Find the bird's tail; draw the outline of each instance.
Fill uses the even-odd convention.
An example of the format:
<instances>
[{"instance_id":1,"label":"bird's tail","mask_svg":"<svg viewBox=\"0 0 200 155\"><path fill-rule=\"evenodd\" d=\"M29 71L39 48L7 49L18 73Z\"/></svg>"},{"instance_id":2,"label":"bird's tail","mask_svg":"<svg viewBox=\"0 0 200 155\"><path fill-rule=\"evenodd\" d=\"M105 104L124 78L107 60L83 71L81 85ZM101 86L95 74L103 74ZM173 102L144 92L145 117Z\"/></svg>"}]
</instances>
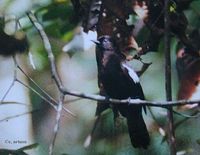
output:
<instances>
[{"instance_id":1,"label":"bird's tail","mask_svg":"<svg viewBox=\"0 0 200 155\"><path fill-rule=\"evenodd\" d=\"M134 147L138 148L142 148L147 149L147 148L150 143L150 139L149 134L144 121L142 115L142 109L141 105L140 107L133 106L135 107L129 107L128 109L127 118L127 122L129 134L131 142L133 146Z\"/></svg>"}]
</instances>

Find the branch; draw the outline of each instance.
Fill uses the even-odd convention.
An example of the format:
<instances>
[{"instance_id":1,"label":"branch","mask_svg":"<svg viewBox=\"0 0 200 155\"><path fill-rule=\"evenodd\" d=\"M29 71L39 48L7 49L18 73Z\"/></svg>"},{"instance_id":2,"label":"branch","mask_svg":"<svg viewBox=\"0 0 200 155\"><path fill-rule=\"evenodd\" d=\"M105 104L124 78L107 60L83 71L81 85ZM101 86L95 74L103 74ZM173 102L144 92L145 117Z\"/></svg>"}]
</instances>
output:
<instances>
[{"instance_id":1,"label":"branch","mask_svg":"<svg viewBox=\"0 0 200 155\"><path fill-rule=\"evenodd\" d=\"M60 101L57 108L56 122L54 128L54 132L53 136L52 141L49 147L49 153L50 155L53 154L53 150L55 143L59 128L59 126L61 119L61 113L63 106L64 99L64 95L62 94L60 97Z\"/></svg>"},{"instance_id":2,"label":"branch","mask_svg":"<svg viewBox=\"0 0 200 155\"><path fill-rule=\"evenodd\" d=\"M91 100L103 102L107 102L115 104L131 104L138 105L138 104L142 105L158 107L166 108L174 106L177 106L189 104L198 104L196 103L200 102L200 98L199 100L187 100L169 101L152 101L136 99L129 99L131 98L120 100L118 99L108 98L104 96L92 94L83 93L75 91L69 91L65 89L62 90L62 91L65 95L69 95L74 96Z\"/></svg>"},{"instance_id":3,"label":"branch","mask_svg":"<svg viewBox=\"0 0 200 155\"><path fill-rule=\"evenodd\" d=\"M185 118L175 123L174 127L177 128L186 121L192 117L185 117ZM196 117L199 115L199 111L197 110L198 111L194 111L191 116L195 116L193 117L197 116Z\"/></svg>"},{"instance_id":4,"label":"branch","mask_svg":"<svg viewBox=\"0 0 200 155\"><path fill-rule=\"evenodd\" d=\"M53 103L48 100L38 92L34 89L21 81L17 79L16 81L22 85L30 90L40 97L42 99L48 103L56 110L57 108Z\"/></svg>"},{"instance_id":5,"label":"branch","mask_svg":"<svg viewBox=\"0 0 200 155\"><path fill-rule=\"evenodd\" d=\"M51 143L50 142L49 149L49 155L51 155L53 154L53 150L59 127L61 116L62 108L63 110L64 96L65 96L62 90L63 88L63 86L57 71L56 66L55 59L51 46L50 42L47 35L44 30L42 25L40 24L35 16L32 12L28 12L27 15L32 23L35 27L40 35L44 45L46 51L48 55L48 57L50 64L51 71L52 77L55 82L57 87L58 87L60 96L59 103L57 107L57 111L56 120L54 128L54 132Z\"/></svg>"},{"instance_id":6,"label":"branch","mask_svg":"<svg viewBox=\"0 0 200 155\"><path fill-rule=\"evenodd\" d=\"M37 92L36 90L29 86L23 85L33 91L35 93L40 97L46 101L48 102L46 103L48 103L53 106L53 107L56 111L56 106L55 108L54 104L58 104L56 100L51 96L43 89L30 77L29 77L27 73L25 73L25 72L17 63L17 67L26 77L27 78L42 92L45 96L42 96L42 95ZM68 113L75 117L77 116L71 112L71 111L64 107L63 106L63 110ZM45 97L46 95L46 98L47 96L49 100L48 101Z\"/></svg>"},{"instance_id":7,"label":"branch","mask_svg":"<svg viewBox=\"0 0 200 155\"><path fill-rule=\"evenodd\" d=\"M29 106L25 103L13 101L6 101L5 103L5 101L1 103L0 106L2 105L6 105L13 104L18 105Z\"/></svg>"},{"instance_id":8,"label":"branch","mask_svg":"<svg viewBox=\"0 0 200 155\"><path fill-rule=\"evenodd\" d=\"M9 121L8 120L12 119L23 116L29 114L36 112L42 109L40 108L38 109L34 109L23 113L10 116L7 117L0 120L0 123L5 121Z\"/></svg>"},{"instance_id":9,"label":"branch","mask_svg":"<svg viewBox=\"0 0 200 155\"><path fill-rule=\"evenodd\" d=\"M95 132L95 128L96 129L101 117L101 115L97 115L95 119L94 124L92 128L92 129L89 134L86 138L83 145L85 147L83 148L88 148L90 145Z\"/></svg>"},{"instance_id":10,"label":"branch","mask_svg":"<svg viewBox=\"0 0 200 155\"><path fill-rule=\"evenodd\" d=\"M15 67L14 69L14 73L13 77L14 77L8 89L3 96L0 102L0 105L2 103L10 91L13 87L17 79L17 64L15 56L13 56L14 63Z\"/></svg>"},{"instance_id":11,"label":"branch","mask_svg":"<svg viewBox=\"0 0 200 155\"><path fill-rule=\"evenodd\" d=\"M169 0L165 0L164 7L165 14L164 21L165 26L164 27L165 32L164 36L165 50L164 48L165 56L165 81L166 95L166 99L167 101L171 101L172 100L172 96L171 77L171 62L170 45L170 29L169 4ZM168 127L168 139L170 150L170 154L172 155L176 155L176 144L175 137L174 122L173 113L173 109L172 107L168 107L167 115L168 121L167 125Z\"/></svg>"},{"instance_id":12,"label":"branch","mask_svg":"<svg viewBox=\"0 0 200 155\"><path fill-rule=\"evenodd\" d=\"M42 25L40 24L35 16L32 12L28 12L27 15L32 23L34 25L41 37L44 45L44 47L48 55L48 58L50 63L52 78L53 78L55 82L58 87L58 88L60 91L63 87L62 83L58 75L58 74L55 63L55 59L51 46L50 42L47 35L44 30Z\"/></svg>"}]
</instances>

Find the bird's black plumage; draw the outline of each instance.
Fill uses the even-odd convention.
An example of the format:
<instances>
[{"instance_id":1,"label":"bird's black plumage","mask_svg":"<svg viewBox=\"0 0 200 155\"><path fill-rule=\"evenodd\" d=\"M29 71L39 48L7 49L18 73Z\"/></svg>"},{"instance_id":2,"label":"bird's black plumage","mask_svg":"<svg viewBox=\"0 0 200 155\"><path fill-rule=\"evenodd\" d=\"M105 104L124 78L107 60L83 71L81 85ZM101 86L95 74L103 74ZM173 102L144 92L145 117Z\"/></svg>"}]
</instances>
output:
<instances>
[{"instance_id":1,"label":"bird's black plumage","mask_svg":"<svg viewBox=\"0 0 200 155\"><path fill-rule=\"evenodd\" d=\"M127 64L124 57L118 50L117 46L110 36L103 36L98 39L97 45L97 49L98 71L99 71L98 76L107 95L112 98L121 99L133 98L134 99L144 99L144 96L142 88L139 82L139 79L136 73ZM139 148L147 148L150 142L150 138L144 121L142 115L142 105L137 105L119 104L114 106L115 110L120 111L121 115L127 118L128 129L132 145Z\"/></svg>"}]
</instances>

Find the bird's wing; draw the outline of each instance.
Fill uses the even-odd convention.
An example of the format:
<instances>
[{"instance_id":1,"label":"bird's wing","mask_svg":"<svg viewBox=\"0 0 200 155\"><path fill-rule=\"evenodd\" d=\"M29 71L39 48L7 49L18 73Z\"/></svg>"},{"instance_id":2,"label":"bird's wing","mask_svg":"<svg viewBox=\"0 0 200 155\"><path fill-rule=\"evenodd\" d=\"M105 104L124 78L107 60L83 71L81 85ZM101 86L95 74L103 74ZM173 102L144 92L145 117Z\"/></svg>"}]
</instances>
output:
<instances>
[{"instance_id":1,"label":"bird's wing","mask_svg":"<svg viewBox=\"0 0 200 155\"><path fill-rule=\"evenodd\" d=\"M134 86L133 89L134 93L133 95L135 96L134 99L138 98L142 100L144 100L145 99L144 94L142 88L140 84L140 81L138 76L134 70L125 63L122 63L122 70L124 74L125 75L126 75L128 79L132 80L134 82ZM146 108L147 107L143 106L144 111L146 114Z\"/></svg>"},{"instance_id":2,"label":"bird's wing","mask_svg":"<svg viewBox=\"0 0 200 155\"><path fill-rule=\"evenodd\" d=\"M122 63L122 68L123 66L122 70L125 72L125 76L126 75L134 81L134 83L139 83L139 81L140 81L138 76L134 70L125 63Z\"/></svg>"}]
</instances>

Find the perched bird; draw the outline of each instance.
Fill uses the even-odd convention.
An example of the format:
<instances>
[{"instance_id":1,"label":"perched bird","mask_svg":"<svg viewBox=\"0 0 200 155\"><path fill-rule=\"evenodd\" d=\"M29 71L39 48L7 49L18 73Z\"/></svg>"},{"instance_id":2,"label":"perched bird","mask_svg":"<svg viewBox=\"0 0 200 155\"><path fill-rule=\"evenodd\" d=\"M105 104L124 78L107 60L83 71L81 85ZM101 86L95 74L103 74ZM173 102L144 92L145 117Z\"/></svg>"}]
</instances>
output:
<instances>
[{"instance_id":1,"label":"perched bird","mask_svg":"<svg viewBox=\"0 0 200 155\"><path fill-rule=\"evenodd\" d=\"M142 88L139 82L139 78L134 70L128 66L126 62L125 57L118 49L116 44L113 39L109 36L104 35L98 38L95 42L97 46L97 57L98 69L99 73L98 74L99 80L108 97L118 99L128 99L126 98L139 99L144 100L144 96ZM140 105L116 104L112 106L116 114L118 111L122 116L126 117L130 139L133 147L146 149L150 143L150 139L142 114L142 106Z\"/></svg>"},{"instance_id":2,"label":"perched bird","mask_svg":"<svg viewBox=\"0 0 200 155\"><path fill-rule=\"evenodd\" d=\"M190 51L190 49L184 48L183 48L179 50L177 54L177 59L176 64L180 85L177 98L179 100L185 99L190 100L200 99L200 57L198 53L199 52ZM198 104L194 104L192 105L185 105L178 108L182 110L190 109L196 107L197 107Z\"/></svg>"}]
</instances>

